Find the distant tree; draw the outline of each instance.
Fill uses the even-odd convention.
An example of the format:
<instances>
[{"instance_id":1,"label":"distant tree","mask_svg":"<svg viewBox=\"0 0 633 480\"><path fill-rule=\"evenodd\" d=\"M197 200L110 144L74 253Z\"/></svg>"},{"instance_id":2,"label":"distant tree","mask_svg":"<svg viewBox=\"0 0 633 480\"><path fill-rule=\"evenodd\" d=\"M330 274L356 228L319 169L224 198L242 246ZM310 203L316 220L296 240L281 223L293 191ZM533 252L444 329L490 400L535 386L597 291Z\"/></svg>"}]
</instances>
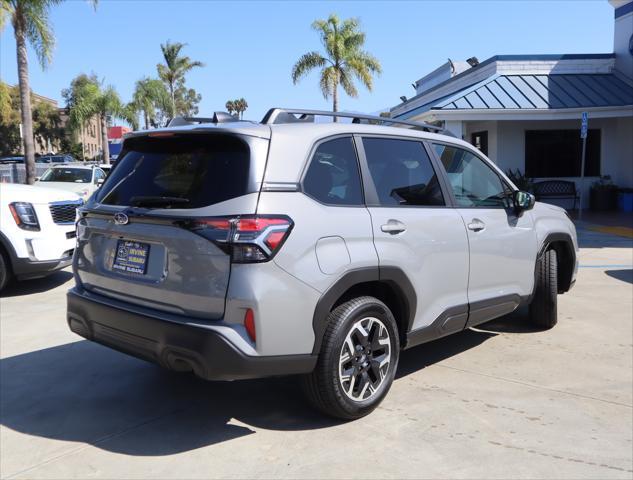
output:
<instances>
[{"instance_id":1,"label":"distant tree","mask_svg":"<svg viewBox=\"0 0 633 480\"><path fill-rule=\"evenodd\" d=\"M240 98L235 101L235 109L240 119L243 119L243 114L246 110L248 108L248 104L246 100L244 98Z\"/></svg>"},{"instance_id":2,"label":"distant tree","mask_svg":"<svg viewBox=\"0 0 633 480\"><path fill-rule=\"evenodd\" d=\"M192 88L187 88L184 83L184 81L180 81L175 91L176 111L176 115L185 116L194 116L198 114L199 110L198 106L201 100L202 96Z\"/></svg>"},{"instance_id":3,"label":"distant tree","mask_svg":"<svg viewBox=\"0 0 633 480\"><path fill-rule=\"evenodd\" d=\"M33 120L34 134L34 139L40 147L40 149L47 152L57 150L61 145L61 141L64 137L65 133L60 115L58 109L49 103L43 102L37 102L34 107L32 116Z\"/></svg>"},{"instance_id":4,"label":"distant tree","mask_svg":"<svg viewBox=\"0 0 633 480\"><path fill-rule=\"evenodd\" d=\"M63 0L0 0L0 32L9 17L13 27L16 43L21 119L25 157L26 171L26 183L31 184L35 182L35 158L31 95L29 84L29 77L27 47L27 42L33 48L42 68L46 68L51 59L55 39L49 20L49 9ZM97 5L97 0L92 0L93 5Z\"/></svg>"},{"instance_id":5,"label":"distant tree","mask_svg":"<svg viewBox=\"0 0 633 480\"><path fill-rule=\"evenodd\" d=\"M358 79L370 92L373 86L373 75L382 73L381 65L375 57L362 49L365 42L365 33L359 31L359 20L355 18L347 19L341 22L337 15L331 14L327 20L316 20L311 27L320 34L325 52L325 56L316 51L309 52L300 57L292 69L291 76L295 84L310 71L316 68L320 69L320 88L325 99L333 98L333 111L338 112L338 85L342 86L344 91L351 97L358 97L358 92L354 84L354 78Z\"/></svg>"},{"instance_id":6,"label":"distant tree","mask_svg":"<svg viewBox=\"0 0 633 480\"><path fill-rule=\"evenodd\" d=\"M229 114L237 116L237 117L242 120L244 111L248 108L248 104L244 98L238 98L240 99L231 100L227 101L225 105L226 109Z\"/></svg>"},{"instance_id":7,"label":"distant tree","mask_svg":"<svg viewBox=\"0 0 633 480\"><path fill-rule=\"evenodd\" d=\"M137 108L142 114L144 121L144 128L149 129L151 125L155 125L160 111L166 111L170 110L171 100L170 95L164 84L161 80L145 77L136 82L133 97L133 101Z\"/></svg>"},{"instance_id":8,"label":"distant tree","mask_svg":"<svg viewBox=\"0 0 633 480\"><path fill-rule=\"evenodd\" d=\"M161 48L165 63L156 65L159 77L165 84L168 90L170 97L170 108L169 113L172 118L178 114L182 114L185 112L179 111L179 107L187 110L191 110L191 98L187 101L182 101L180 107L178 104L178 94L177 90L180 90L181 99L185 99L192 96L196 97L195 91L186 89L185 85L185 75L194 68L204 67L202 62L192 60L187 56L181 55L181 50L187 45L179 42L172 43L168 40L165 44L161 44ZM197 114L197 106L194 107Z\"/></svg>"},{"instance_id":9,"label":"distant tree","mask_svg":"<svg viewBox=\"0 0 633 480\"><path fill-rule=\"evenodd\" d=\"M225 107L228 113L232 115L233 115L236 113L236 109L235 102L232 100L230 100L226 102Z\"/></svg>"},{"instance_id":10,"label":"distant tree","mask_svg":"<svg viewBox=\"0 0 633 480\"><path fill-rule=\"evenodd\" d=\"M91 118L97 116L101 124L103 160L105 163L109 163L109 150L107 134L108 118L120 118L131 124L135 121L131 114L130 110L125 107L115 89L111 85L103 88L99 82L94 81L94 75L87 83L84 78L81 79L73 93L70 109L70 123L73 128L78 128Z\"/></svg>"}]
</instances>

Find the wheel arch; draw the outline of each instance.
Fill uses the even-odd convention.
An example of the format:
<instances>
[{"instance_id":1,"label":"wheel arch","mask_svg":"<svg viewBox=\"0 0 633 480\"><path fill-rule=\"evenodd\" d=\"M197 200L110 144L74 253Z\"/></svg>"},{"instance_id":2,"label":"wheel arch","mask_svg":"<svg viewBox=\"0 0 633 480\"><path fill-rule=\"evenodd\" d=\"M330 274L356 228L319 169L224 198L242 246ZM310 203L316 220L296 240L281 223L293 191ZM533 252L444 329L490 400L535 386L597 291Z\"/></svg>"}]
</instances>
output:
<instances>
[{"instance_id":1,"label":"wheel arch","mask_svg":"<svg viewBox=\"0 0 633 480\"><path fill-rule=\"evenodd\" d=\"M546 251L552 249L556 251L558 266L558 290L560 294L566 292L571 288L573 276L576 264L576 254L572 240L570 235L566 233L557 232L548 234L545 238L539 251L537 260L539 260Z\"/></svg>"},{"instance_id":2,"label":"wheel arch","mask_svg":"<svg viewBox=\"0 0 633 480\"><path fill-rule=\"evenodd\" d=\"M394 315L399 332L400 344L404 346L407 333L411 330L417 306L417 299L414 288L406 274L399 267L370 267L360 268L348 271L329 287L327 291L323 293L316 305L313 320L315 340L312 354L319 353L326 328L328 315L336 307L353 298L366 295L375 297L387 305Z\"/></svg>"}]
</instances>

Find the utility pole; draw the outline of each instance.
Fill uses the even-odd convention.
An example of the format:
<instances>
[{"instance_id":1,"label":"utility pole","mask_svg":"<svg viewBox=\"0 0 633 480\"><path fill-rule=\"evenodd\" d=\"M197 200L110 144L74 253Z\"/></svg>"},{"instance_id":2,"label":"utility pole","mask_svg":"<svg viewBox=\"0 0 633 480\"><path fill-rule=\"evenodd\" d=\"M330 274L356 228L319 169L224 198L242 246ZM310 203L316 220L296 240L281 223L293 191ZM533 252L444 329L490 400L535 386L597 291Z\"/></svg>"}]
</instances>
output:
<instances>
[{"instance_id":1,"label":"utility pole","mask_svg":"<svg viewBox=\"0 0 633 480\"><path fill-rule=\"evenodd\" d=\"M584 183L585 165L586 147L586 143L588 127L588 112L582 112L581 129L582 148L581 161L580 190L579 201L578 216L578 220L582 220L582 215Z\"/></svg>"}]
</instances>

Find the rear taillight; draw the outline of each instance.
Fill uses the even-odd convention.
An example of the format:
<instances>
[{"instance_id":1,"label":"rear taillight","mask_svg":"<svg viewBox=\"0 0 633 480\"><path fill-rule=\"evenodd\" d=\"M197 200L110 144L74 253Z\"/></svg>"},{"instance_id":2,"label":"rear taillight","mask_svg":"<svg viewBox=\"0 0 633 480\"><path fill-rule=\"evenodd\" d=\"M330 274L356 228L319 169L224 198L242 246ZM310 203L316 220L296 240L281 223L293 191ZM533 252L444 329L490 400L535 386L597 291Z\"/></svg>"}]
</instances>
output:
<instances>
[{"instance_id":1,"label":"rear taillight","mask_svg":"<svg viewBox=\"0 0 633 480\"><path fill-rule=\"evenodd\" d=\"M293 226L292 220L288 216L265 215L246 215L231 217L208 217L198 218L184 222L182 226L210 240L230 254L234 263L251 263L268 261L277 253L288 236Z\"/></svg>"}]
</instances>

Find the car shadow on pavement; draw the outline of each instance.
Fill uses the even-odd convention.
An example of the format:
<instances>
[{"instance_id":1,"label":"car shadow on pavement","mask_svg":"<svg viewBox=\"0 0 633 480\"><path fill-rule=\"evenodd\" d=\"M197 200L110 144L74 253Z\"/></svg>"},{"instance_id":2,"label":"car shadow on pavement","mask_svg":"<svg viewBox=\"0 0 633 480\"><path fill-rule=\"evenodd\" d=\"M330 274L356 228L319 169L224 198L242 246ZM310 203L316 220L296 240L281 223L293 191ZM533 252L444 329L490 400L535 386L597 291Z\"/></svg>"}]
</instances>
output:
<instances>
[{"instance_id":1,"label":"car shadow on pavement","mask_svg":"<svg viewBox=\"0 0 633 480\"><path fill-rule=\"evenodd\" d=\"M253 428L287 431L327 428L342 423L316 412L308 406L298 385L298 379L293 377L231 382L207 382L186 374L176 374L94 343L84 340L18 355L0 360L0 423L7 428L24 434L66 441L87 443L108 451L139 456L163 456L187 451L256 433ZM492 332L469 330L402 352L397 378L402 378L449 357L478 346L496 334Z\"/></svg>"},{"instance_id":2,"label":"car shadow on pavement","mask_svg":"<svg viewBox=\"0 0 633 480\"><path fill-rule=\"evenodd\" d=\"M42 293L58 287L69 281L72 277L72 273L68 270L61 270L43 278L22 281L18 282L14 281L9 285L0 293L0 297L6 298L10 297L23 296L38 293Z\"/></svg>"},{"instance_id":3,"label":"car shadow on pavement","mask_svg":"<svg viewBox=\"0 0 633 480\"><path fill-rule=\"evenodd\" d=\"M624 269L620 270L608 270L604 272L611 277L621 281L633 284L633 269Z\"/></svg>"}]
</instances>

